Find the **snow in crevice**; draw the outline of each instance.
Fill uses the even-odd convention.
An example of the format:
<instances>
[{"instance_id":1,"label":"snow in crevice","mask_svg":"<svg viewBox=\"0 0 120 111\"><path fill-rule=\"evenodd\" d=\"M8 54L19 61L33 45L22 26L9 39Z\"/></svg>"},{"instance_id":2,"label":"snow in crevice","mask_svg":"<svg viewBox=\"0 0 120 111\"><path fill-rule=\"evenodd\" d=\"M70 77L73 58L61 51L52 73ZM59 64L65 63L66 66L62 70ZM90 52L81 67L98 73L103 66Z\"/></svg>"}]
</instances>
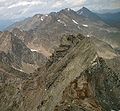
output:
<instances>
[{"instance_id":1,"label":"snow in crevice","mask_svg":"<svg viewBox=\"0 0 120 111\"><path fill-rule=\"evenodd\" d=\"M13 66L11 67L18 71L23 72L25 72L21 69L19 69Z\"/></svg>"},{"instance_id":2,"label":"snow in crevice","mask_svg":"<svg viewBox=\"0 0 120 111\"><path fill-rule=\"evenodd\" d=\"M41 19L42 22L44 20L42 16Z\"/></svg>"},{"instance_id":3,"label":"snow in crevice","mask_svg":"<svg viewBox=\"0 0 120 111\"><path fill-rule=\"evenodd\" d=\"M47 14L44 16L49 16Z\"/></svg>"},{"instance_id":4,"label":"snow in crevice","mask_svg":"<svg viewBox=\"0 0 120 111\"><path fill-rule=\"evenodd\" d=\"M89 26L85 24L81 24L83 25L82 26L87 27Z\"/></svg>"},{"instance_id":5,"label":"snow in crevice","mask_svg":"<svg viewBox=\"0 0 120 111\"><path fill-rule=\"evenodd\" d=\"M109 34L111 31L111 30L103 28L101 28L98 30L107 31Z\"/></svg>"},{"instance_id":6,"label":"snow in crevice","mask_svg":"<svg viewBox=\"0 0 120 111\"><path fill-rule=\"evenodd\" d=\"M97 64L96 59L97 59L97 55L96 55L91 62L92 66L96 65Z\"/></svg>"},{"instance_id":7,"label":"snow in crevice","mask_svg":"<svg viewBox=\"0 0 120 111\"><path fill-rule=\"evenodd\" d=\"M81 11L80 14L81 16L83 13L83 11Z\"/></svg>"},{"instance_id":8,"label":"snow in crevice","mask_svg":"<svg viewBox=\"0 0 120 111\"><path fill-rule=\"evenodd\" d=\"M81 30L80 26L78 26L78 30L79 28Z\"/></svg>"},{"instance_id":9,"label":"snow in crevice","mask_svg":"<svg viewBox=\"0 0 120 111\"><path fill-rule=\"evenodd\" d=\"M61 21L60 19L58 20L57 21L65 26L67 26L64 21Z\"/></svg>"},{"instance_id":10,"label":"snow in crevice","mask_svg":"<svg viewBox=\"0 0 120 111\"><path fill-rule=\"evenodd\" d=\"M78 22L73 19L71 20L76 24L78 24Z\"/></svg>"}]
</instances>

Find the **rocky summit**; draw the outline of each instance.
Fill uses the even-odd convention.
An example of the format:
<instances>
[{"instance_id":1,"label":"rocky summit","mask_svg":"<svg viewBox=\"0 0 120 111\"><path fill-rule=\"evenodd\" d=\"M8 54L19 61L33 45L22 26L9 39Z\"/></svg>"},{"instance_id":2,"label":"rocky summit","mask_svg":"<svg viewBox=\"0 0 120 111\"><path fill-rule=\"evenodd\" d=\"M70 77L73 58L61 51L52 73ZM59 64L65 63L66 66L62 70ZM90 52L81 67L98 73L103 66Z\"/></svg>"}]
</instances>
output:
<instances>
[{"instance_id":1,"label":"rocky summit","mask_svg":"<svg viewBox=\"0 0 120 111\"><path fill-rule=\"evenodd\" d=\"M77 35L65 35L61 38L59 47L56 48L54 52L50 57L46 64L37 69L34 73L30 75L20 72L18 77L14 72L16 71L4 71L4 66L1 70L1 74L0 93L0 110L3 111L120 111L120 73L114 70L114 69L107 60L112 60L120 57L115 51L114 53L113 49L108 44L93 38L89 38L79 34ZM115 55L110 58L109 59L109 55L104 54L105 47L106 45L108 50ZM97 48L96 47L97 42L101 43L101 47ZM21 77L25 77L24 79Z\"/></svg>"}]
</instances>

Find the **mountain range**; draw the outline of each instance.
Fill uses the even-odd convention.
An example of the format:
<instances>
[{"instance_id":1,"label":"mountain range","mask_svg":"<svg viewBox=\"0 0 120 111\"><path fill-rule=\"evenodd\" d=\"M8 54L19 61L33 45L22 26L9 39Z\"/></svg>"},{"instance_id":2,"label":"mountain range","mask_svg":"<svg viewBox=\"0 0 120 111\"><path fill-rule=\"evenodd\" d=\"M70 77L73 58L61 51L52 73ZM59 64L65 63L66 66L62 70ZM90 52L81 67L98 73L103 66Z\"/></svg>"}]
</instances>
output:
<instances>
[{"instance_id":1,"label":"mountain range","mask_svg":"<svg viewBox=\"0 0 120 111\"><path fill-rule=\"evenodd\" d=\"M72 10L67 8L62 10L58 12L53 12L47 15L39 14L36 15L30 18L28 18L20 22L18 22L12 25L7 28L9 30L11 30L15 28L19 28L19 29L27 31L33 35L34 37L31 41L29 47L34 46L35 50L36 48L37 50L38 46L43 48L44 46L44 52L41 53L48 52L48 54L51 53L53 48L58 46L59 38L62 35L71 33L72 34L81 33L84 35L89 37L94 36L109 43L114 47L116 48L119 47L119 37L120 33L119 29L111 27L111 26L107 24L96 14L87 9L88 8L83 7L83 8L76 12ZM40 48L39 50L41 50Z\"/></svg>"},{"instance_id":2,"label":"mountain range","mask_svg":"<svg viewBox=\"0 0 120 111\"><path fill-rule=\"evenodd\" d=\"M10 25L14 23L12 20L0 20L0 31L2 31Z\"/></svg>"},{"instance_id":3,"label":"mountain range","mask_svg":"<svg viewBox=\"0 0 120 111\"><path fill-rule=\"evenodd\" d=\"M77 11L67 8L62 10L58 12L52 12L48 14L37 14L22 21L13 24L6 28L7 31L0 32L0 111L119 111L120 109L120 42L120 30L111 24L107 23L108 19L104 17L104 15L95 13L84 7Z\"/></svg>"},{"instance_id":4,"label":"mountain range","mask_svg":"<svg viewBox=\"0 0 120 111\"><path fill-rule=\"evenodd\" d=\"M116 12L118 13L109 13L103 14L99 14L97 15L101 17L102 20L103 18L103 22L104 21L108 24L114 27L118 27L116 28L120 29L120 23L119 25L120 21L120 12Z\"/></svg>"}]
</instances>

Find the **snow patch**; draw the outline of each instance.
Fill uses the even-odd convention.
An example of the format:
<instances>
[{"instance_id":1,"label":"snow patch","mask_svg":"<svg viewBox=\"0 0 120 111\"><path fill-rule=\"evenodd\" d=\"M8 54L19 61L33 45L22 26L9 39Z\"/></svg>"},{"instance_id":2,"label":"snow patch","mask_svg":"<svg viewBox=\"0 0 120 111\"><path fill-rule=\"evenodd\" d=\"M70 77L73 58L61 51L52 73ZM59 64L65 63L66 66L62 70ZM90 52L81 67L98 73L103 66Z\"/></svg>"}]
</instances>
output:
<instances>
[{"instance_id":1,"label":"snow patch","mask_svg":"<svg viewBox=\"0 0 120 111\"><path fill-rule=\"evenodd\" d=\"M99 28L101 29L99 30L106 31L109 33L111 32L111 30L103 28Z\"/></svg>"},{"instance_id":2,"label":"snow patch","mask_svg":"<svg viewBox=\"0 0 120 111\"><path fill-rule=\"evenodd\" d=\"M60 20L56 20L61 23L61 20L59 19Z\"/></svg>"},{"instance_id":3,"label":"snow patch","mask_svg":"<svg viewBox=\"0 0 120 111\"><path fill-rule=\"evenodd\" d=\"M60 19L58 20L57 21L65 26L67 26L64 21L61 21Z\"/></svg>"},{"instance_id":4,"label":"snow patch","mask_svg":"<svg viewBox=\"0 0 120 111\"><path fill-rule=\"evenodd\" d=\"M83 13L83 11L81 11L80 14L81 16Z\"/></svg>"},{"instance_id":5,"label":"snow patch","mask_svg":"<svg viewBox=\"0 0 120 111\"><path fill-rule=\"evenodd\" d=\"M92 63L92 67L93 66L97 65L97 62L93 62L95 63Z\"/></svg>"},{"instance_id":6,"label":"snow patch","mask_svg":"<svg viewBox=\"0 0 120 111\"><path fill-rule=\"evenodd\" d=\"M41 19L42 22L44 20L42 16Z\"/></svg>"},{"instance_id":7,"label":"snow patch","mask_svg":"<svg viewBox=\"0 0 120 111\"><path fill-rule=\"evenodd\" d=\"M94 58L91 62L92 63L96 62L96 60L98 56L96 54Z\"/></svg>"},{"instance_id":8,"label":"snow patch","mask_svg":"<svg viewBox=\"0 0 120 111\"><path fill-rule=\"evenodd\" d=\"M17 69L21 72L25 72L21 69Z\"/></svg>"},{"instance_id":9,"label":"snow patch","mask_svg":"<svg viewBox=\"0 0 120 111\"><path fill-rule=\"evenodd\" d=\"M109 90L112 91L112 89Z\"/></svg>"},{"instance_id":10,"label":"snow patch","mask_svg":"<svg viewBox=\"0 0 120 111\"><path fill-rule=\"evenodd\" d=\"M29 49L33 52L37 52L37 50L33 49Z\"/></svg>"},{"instance_id":11,"label":"snow patch","mask_svg":"<svg viewBox=\"0 0 120 111\"><path fill-rule=\"evenodd\" d=\"M85 24L81 24L83 25L82 26L87 27L89 26Z\"/></svg>"},{"instance_id":12,"label":"snow patch","mask_svg":"<svg viewBox=\"0 0 120 111\"><path fill-rule=\"evenodd\" d=\"M107 32L110 33L111 31L107 29Z\"/></svg>"},{"instance_id":13,"label":"snow patch","mask_svg":"<svg viewBox=\"0 0 120 111\"><path fill-rule=\"evenodd\" d=\"M79 29L81 29L79 25L78 28Z\"/></svg>"},{"instance_id":14,"label":"snow patch","mask_svg":"<svg viewBox=\"0 0 120 111\"><path fill-rule=\"evenodd\" d=\"M69 11L70 11L70 8L66 9Z\"/></svg>"},{"instance_id":15,"label":"snow patch","mask_svg":"<svg viewBox=\"0 0 120 111\"><path fill-rule=\"evenodd\" d=\"M90 35L87 35L87 37L90 37Z\"/></svg>"},{"instance_id":16,"label":"snow patch","mask_svg":"<svg viewBox=\"0 0 120 111\"><path fill-rule=\"evenodd\" d=\"M45 14L47 15L43 15L41 18L41 22L42 21L48 17L50 15Z\"/></svg>"},{"instance_id":17,"label":"snow patch","mask_svg":"<svg viewBox=\"0 0 120 111\"><path fill-rule=\"evenodd\" d=\"M73 19L71 20L76 24L78 24L78 22Z\"/></svg>"}]
</instances>

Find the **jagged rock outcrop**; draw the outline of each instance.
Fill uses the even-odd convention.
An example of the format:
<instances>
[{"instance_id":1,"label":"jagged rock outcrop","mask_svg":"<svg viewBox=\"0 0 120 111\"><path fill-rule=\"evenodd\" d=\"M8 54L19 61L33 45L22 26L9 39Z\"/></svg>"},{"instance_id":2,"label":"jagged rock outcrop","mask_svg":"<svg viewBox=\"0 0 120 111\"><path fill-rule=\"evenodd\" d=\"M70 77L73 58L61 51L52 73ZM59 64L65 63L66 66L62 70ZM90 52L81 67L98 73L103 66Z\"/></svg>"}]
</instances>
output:
<instances>
[{"instance_id":1,"label":"jagged rock outcrop","mask_svg":"<svg viewBox=\"0 0 120 111\"><path fill-rule=\"evenodd\" d=\"M61 51L62 54L57 55L58 49L56 51L54 57L52 57L52 64L50 65L45 73L47 73L46 80L46 91L44 99L42 103L39 107L39 111L91 111L100 111L119 110L119 94L120 86L119 88L120 83L119 78L119 73L114 72L111 68L109 68L104 60L100 57L99 56L93 42L92 42L91 38L86 38L81 35L82 39L80 41L79 36L74 37L70 36L69 36L64 39L67 47L70 44L71 49L67 49L68 53L64 55L64 52ZM74 41L78 40L78 43L77 41L75 46L73 41ZM63 56L63 58L59 59L60 56ZM72 41L71 37L75 39ZM61 50L61 45L60 48Z\"/></svg>"},{"instance_id":2,"label":"jagged rock outcrop","mask_svg":"<svg viewBox=\"0 0 120 111\"><path fill-rule=\"evenodd\" d=\"M107 65L105 58L102 58L97 51L97 50L98 49L94 47L96 46L91 38L84 37L84 36L80 34L75 36L74 35L64 36L61 40L61 45L58 47L50 58L50 59L44 67L43 66L37 70L28 78L24 81L23 80L21 86L20 90L20 94L22 95L18 100L15 93L14 92L15 101L17 100L17 105L16 102L7 102L8 101L7 99L6 103L0 107L2 111L8 111L10 107L12 109L9 110L16 111L105 111L116 110L116 111L120 110L120 93L119 95L120 87L120 80L119 76L120 74L115 71ZM5 91L3 91L3 94L5 94ZM10 94L9 97L11 97ZM103 55L106 56L108 55ZM2 103L2 98L1 101Z\"/></svg>"},{"instance_id":3,"label":"jagged rock outcrop","mask_svg":"<svg viewBox=\"0 0 120 111\"><path fill-rule=\"evenodd\" d=\"M82 110L85 111L106 111L115 110L115 111L119 110L120 107L118 106L120 105L119 98L118 99L117 96L119 97L119 93L120 87L119 88L120 83L118 77L118 75L111 70L106 64L104 60L102 58L99 58L93 62L97 62L97 64L92 67L89 68L81 73L81 75L71 82L69 86L66 88L65 89L63 93L62 100L59 105L56 106L55 111L65 111L63 110L76 111Z\"/></svg>"}]
</instances>

